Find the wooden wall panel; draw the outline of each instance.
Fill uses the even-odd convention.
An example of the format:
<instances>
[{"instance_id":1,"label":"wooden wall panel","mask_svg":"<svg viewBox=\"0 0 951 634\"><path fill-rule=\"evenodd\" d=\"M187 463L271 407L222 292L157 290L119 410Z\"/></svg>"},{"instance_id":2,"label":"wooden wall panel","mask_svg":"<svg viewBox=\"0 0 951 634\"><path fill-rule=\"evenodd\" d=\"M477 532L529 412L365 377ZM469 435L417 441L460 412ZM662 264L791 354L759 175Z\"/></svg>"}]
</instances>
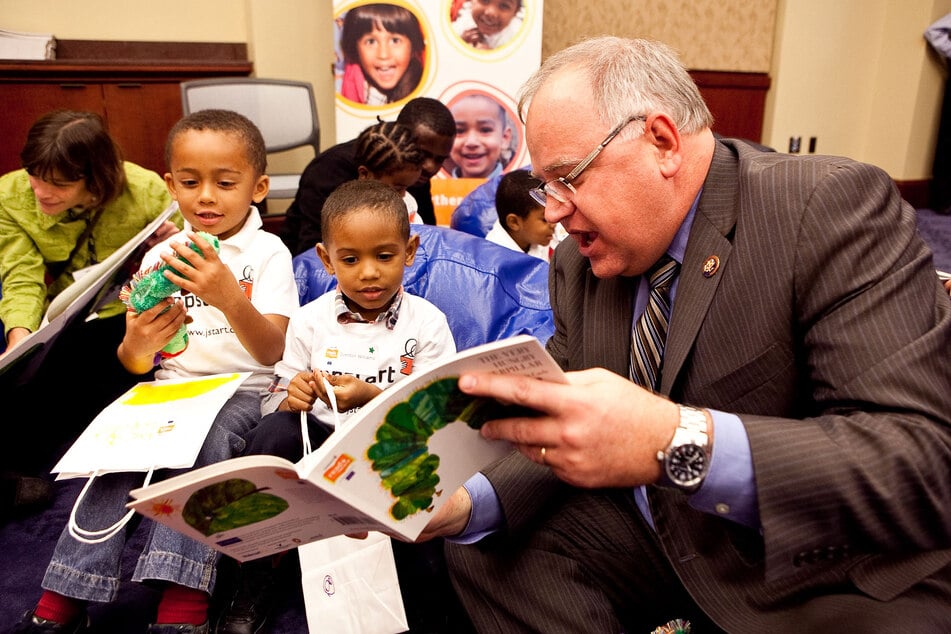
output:
<instances>
[{"instance_id":1,"label":"wooden wall panel","mask_svg":"<svg viewBox=\"0 0 951 634\"><path fill-rule=\"evenodd\" d=\"M770 69L777 15L777 0L620 0L544 0L542 58L587 36L609 35L660 40L677 50L688 69L767 73Z\"/></svg>"},{"instance_id":2,"label":"wooden wall panel","mask_svg":"<svg viewBox=\"0 0 951 634\"><path fill-rule=\"evenodd\" d=\"M700 71L691 71L691 75L698 86L714 117L714 131L724 136L744 138L757 142L762 141L762 135L766 95L770 85L770 79L766 73L743 73Z\"/></svg>"}]
</instances>

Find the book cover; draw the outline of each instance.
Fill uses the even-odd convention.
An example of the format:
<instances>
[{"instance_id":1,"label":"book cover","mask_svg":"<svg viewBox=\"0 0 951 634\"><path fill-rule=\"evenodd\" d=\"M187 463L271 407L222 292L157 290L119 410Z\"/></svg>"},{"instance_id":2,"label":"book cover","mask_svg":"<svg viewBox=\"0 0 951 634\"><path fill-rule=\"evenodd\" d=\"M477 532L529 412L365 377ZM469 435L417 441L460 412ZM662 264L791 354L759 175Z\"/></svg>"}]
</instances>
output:
<instances>
[{"instance_id":1,"label":"book cover","mask_svg":"<svg viewBox=\"0 0 951 634\"><path fill-rule=\"evenodd\" d=\"M466 396L455 386L462 372L479 371L521 375L564 383L565 375L535 337L520 335L458 352L433 369L395 384L373 399L315 450L296 463L272 456L245 456L210 465L131 492L130 508L243 562L335 535L375 530L415 540L435 512L469 476L513 450L506 441L487 441L478 432L485 420L527 414L492 400Z\"/></svg>"}]
</instances>

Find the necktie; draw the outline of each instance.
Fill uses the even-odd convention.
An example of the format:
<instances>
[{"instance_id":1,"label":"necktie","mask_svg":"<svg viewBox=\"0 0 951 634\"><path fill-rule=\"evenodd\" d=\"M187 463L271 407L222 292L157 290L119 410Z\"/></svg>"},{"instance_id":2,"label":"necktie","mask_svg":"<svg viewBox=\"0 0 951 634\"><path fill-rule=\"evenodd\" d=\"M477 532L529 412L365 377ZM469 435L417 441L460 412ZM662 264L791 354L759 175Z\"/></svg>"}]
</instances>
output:
<instances>
[{"instance_id":1,"label":"necktie","mask_svg":"<svg viewBox=\"0 0 951 634\"><path fill-rule=\"evenodd\" d=\"M632 331L630 378L651 391L655 391L667 333L670 315L670 300L669 291L680 264L665 254L648 273L650 292L648 304L640 318L636 321Z\"/></svg>"}]
</instances>

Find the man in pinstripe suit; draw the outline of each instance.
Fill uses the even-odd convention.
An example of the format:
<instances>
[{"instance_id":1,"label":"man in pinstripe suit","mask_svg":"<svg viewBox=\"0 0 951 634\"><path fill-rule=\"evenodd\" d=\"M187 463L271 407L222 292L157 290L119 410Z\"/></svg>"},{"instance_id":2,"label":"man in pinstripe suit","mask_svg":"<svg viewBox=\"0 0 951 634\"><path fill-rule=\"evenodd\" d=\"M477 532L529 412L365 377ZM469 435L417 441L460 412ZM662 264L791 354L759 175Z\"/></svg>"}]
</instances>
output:
<instances>
[{"instance_id":1,"label":"man in pinstripe suit","mask_svg":"<svg viewBox=\"0 0 951 634\"><path fill-rule=\"evenodd\" d=\"M510 440L518 451L470 480L433 519L422 538L444 535L454 582L478 632L646 632L674 618L687 618L696 632L951 632L951 303L936 279L931 254L916 233L915 214L882 170L842 158L765 153L741 141L713 138L710 113L681 63L665 45L639 40L597 37L550 57L523 88L520 104L535 173L545 184L547 220L560 222L571 236L554 253L550 288L557 329L546 347L568 373L568 385L489 375L463 376L463 390L533 407L541 416L492 421L482 435ZM633 321L648 301L644 273L666 254L680 263L656 394L628 380Z\"/></svg>"}]
</instances>

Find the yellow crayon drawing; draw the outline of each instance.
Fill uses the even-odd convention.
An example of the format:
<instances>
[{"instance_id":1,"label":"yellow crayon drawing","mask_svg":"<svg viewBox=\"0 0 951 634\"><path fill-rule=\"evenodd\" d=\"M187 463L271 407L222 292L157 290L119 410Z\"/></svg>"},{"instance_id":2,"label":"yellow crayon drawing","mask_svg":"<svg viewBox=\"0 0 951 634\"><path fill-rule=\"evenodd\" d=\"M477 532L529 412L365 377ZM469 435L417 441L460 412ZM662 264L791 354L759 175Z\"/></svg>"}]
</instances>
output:
<instances>
[{"instance_id":1,"label":"yellow crayon drawing","mask_svg":"<svg viewBox=\"0 0 951 634\"><path fill-rule=\"evenodd\" d=\"M160 382L156 383L140 384L131 390L127 399L121 402L126 405L153 405L170 401L194 398L210 392L235 379L236 374L230 375L218 375L204 379L193 380L183 383L164 384Z\"/></svg>"}]
</instances>

